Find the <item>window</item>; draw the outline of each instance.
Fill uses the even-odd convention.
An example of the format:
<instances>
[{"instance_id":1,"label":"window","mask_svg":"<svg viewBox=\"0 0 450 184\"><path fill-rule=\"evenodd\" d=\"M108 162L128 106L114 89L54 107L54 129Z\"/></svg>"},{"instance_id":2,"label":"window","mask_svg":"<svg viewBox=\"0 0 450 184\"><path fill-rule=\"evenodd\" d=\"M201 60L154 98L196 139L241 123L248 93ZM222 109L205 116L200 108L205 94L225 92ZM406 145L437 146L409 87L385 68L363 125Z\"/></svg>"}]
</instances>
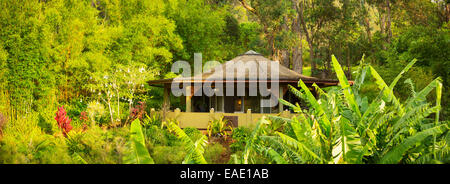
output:
<instances>
[{"instance_id":1,"label":"window","mask_svg":"<svg viewBox=\"0 0 450 184\"><path fill-rule=\"evenodd\" d=\"M210 108L215 108L213 109L217 112L223 112L223 103L224 105L223 100L224 100L223 96L211 96L210 99Z\"/></svg>"},{"instance_id":2,"label":"window","mask_svg":"<svg viewBox=\"0 0 450 184\"><path fill-rule=\"evenodd\" d=\"M244 97L240 97L238 96L234 98L234 111L237 112L244 112Z\"/></svg>"}]
</instances>

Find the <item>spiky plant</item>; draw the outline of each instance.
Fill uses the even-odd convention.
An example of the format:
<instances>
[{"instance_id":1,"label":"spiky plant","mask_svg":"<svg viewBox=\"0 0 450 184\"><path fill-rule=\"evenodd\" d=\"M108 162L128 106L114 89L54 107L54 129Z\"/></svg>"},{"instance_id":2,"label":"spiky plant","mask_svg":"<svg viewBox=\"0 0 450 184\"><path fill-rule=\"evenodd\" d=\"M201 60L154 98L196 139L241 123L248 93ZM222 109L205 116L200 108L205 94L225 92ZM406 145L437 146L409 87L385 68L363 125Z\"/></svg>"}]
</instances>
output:
<instances>
[{"instance_id":1,"label":"spiky plant","mask_svg":"<svg viewBox=\"0 0 450 184\"><path fill-rule=\"evenodd\" d=\"M226 139L229 135L227 131L231 131L234 129L229 125L229 121L222 116L222 117L213 120L208 123L207 129L207 133L209 137L214 136L220 137L224 137Z\"/></svg>"},{"instance_id":2,"label":"spiky plant","mask_svg":"<svg viewBox=\"0 0 450 184\"><path fill-rule=\"evenodd\" d=\"M439 122L440 103L442 92L441 78L437 78L419 92L415 92L413 88L411 97L403 102L396 98L393 91L396 84L402 76L406 72L414 65L415 59L405 67L389 86L385 82L378 74L375 69L361 60L361 64L358 70L358 75L353 85L350 84L336 58L332 55L332 62L341 86L334 88L325 93L317 85L313 85L320 95L317 100L301 79L298 84L300 90L290 85L290 91L298 97L307 102L310 107L308 111L304 110L297 104L292 104L282 99L278 100L298 114L291 119L283 119L292 129L293 135L288 135L279 131L269 134L261 130L267 122L260 123L252 136L254 138L247 146L259 154L265 155L277 163L427 163L448 162L449 122ZM372 76L380 91L379 95L369 103L368 99L359 91L368 73ZM426 97L432 90L436 91L436 102L434 106L426 101ZM243 163L247 163L250 155L248 150L243 155ZM434 122L429 116L434 113Z\"/></svg>"}]
</instances>

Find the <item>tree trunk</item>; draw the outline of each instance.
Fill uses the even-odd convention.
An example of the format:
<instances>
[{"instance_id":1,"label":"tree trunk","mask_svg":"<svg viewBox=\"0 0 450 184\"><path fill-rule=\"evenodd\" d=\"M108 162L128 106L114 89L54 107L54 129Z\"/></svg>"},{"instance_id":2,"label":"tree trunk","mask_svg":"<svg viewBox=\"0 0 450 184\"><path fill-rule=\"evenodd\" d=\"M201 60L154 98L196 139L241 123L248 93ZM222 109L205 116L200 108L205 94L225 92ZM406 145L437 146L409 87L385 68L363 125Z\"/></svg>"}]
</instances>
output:
<instances>
[{"instance_id":1,"label":"tree trunk","mask_svg":"<svg viewBox=\"0 0 450 184\"><path fill-rule=\"evenodd\" d=\"M281 56L280 61L282 66L284 66L288 68L290 68L289 57L290 55L288 49L287 50L285 45L283 49L281 49ZM282 31L288 31L287 21L287 17L285 16L283 17L284 21L281 28L282 28Z\"/></svg>"},{"instance_id":2,"label":"tree trunk","mask_svg":"<svg viewBox=\"0 0 450 184\"><path fill-rule=\"evenodd\" d=\"M386 7L387 19L386 26L387 38L386 38L388 43L391 43L392 34L391 27L391 15L390 0L386 0Z\"/></svg>"},{"instance_id":3,"label":"tree trunk","mask_svg":"<svg viewBox=\"0 0 450 184\"><path fill-rule=\"evenodd\" d=\"M380 32L383 34L385 34L385 16L383 12L383 8L380 4L378 11L379 9L379 16ZM382 49L385 50L386 50L386 46L383 42L382 44Z\"/></svg>"},{"instance_id":4,"label":"tree trunk","mask_svg":"<svg viewBox=\"0 0 450 184\"><path fill-rule=\"evenodd\" d=\"M117 120L120 121L120 95L118 89L118 87L116 91L117 95Z\"/></svg>"},{"instance_id":5,"label":"tree trunk","mask_svg":"<svg viewBox=\"0 0 450 184\"><path fill-rule=\"evenodd\" d=\"M449 22L450 20L450 2L448 3L447 3L445 8L446 10L446 21Z\"/></svg>"},{"instance_id":6,"label":"tree trunk","mask_svg":"<svg viewBox=\"0 0 450 184\"><path fill-rule=\"evenodd\" d=\"M300 21L308 43L310 51L310 55L311 69L312 74L314 74L316 67L314 59L314 48L312 38L306 27L306 24L304 20L303 13L304 6L303 3L300 3L299 14Z\"/></svg>"},{"instance_id":7,"label":"tree trunk","mask_svg":"<svg viewBox=\"0 0 450 184\"><path fill-rule=\"evenodd\" d=\"M316 65L314 59L315 58L314 55L314 48L312 44L312 41L308 41L310 51L310 55L311 69L312 75L316 70Z\"/></svg>"},{"instance_id":8,"label":"tree trunk","mask_svg":"<svg viewBox=\"0 0 450 184\"><path fill-rule=\"evenodd\" d=\"M365 17L364 20L365 24L366 32L368 39L369 44L371 41L371 33L370 26L370 22L368 17Z\"/></svg>"},{"instance_id":9,"label":"tree trunk","mask_svg":"<svg viewBox=\"0 0 450 184\"><path fill-rule=\"evenodd\" d=\"M327 67L326 72L326 76L328 79L331 75L332 71L331 67L332 69L331 62L331 47L329 41L328 43L328 47L326 55Z\"/></svg>"},{"instance_id":10,"label":"tree trunk","mask_svg":"<svg viewBox=\"0 0 450 184\"><path fill-rule=\"evenodd\" d=\"M302 74L302 68L303 70L302 64L303 66L302 53L302 47L300 44L300 47L297 47L297 46L293 48L293 70L298 73Z\"/></svg>"},{"instance_id":11,"label":"tree trunk","mask_svg":"<svg viewBox=\"0 0 450 184\"><path fill-rule=\"evenodd\" d=\"M289 68L290 68L289 57L289 51L286 49L282 49L281 52L281 62L280 60L281 64L280 62L281 65L286 67Z\"/></svg>"},{"instance_id":12,"label":"tree trunk","mask_svg":"<svg viewBox=\"0 0 450 184\"><path fill-rule=\"evenodd\" d=\"M302 74L303 66L303 56L302 37L299 19L300 19L300 14L298 6L298 0L291 0L292 4L292 8L297 12L297 15L293 20L291 28L294 34L299 36L299 38L298 42L292 49L292 60L293 70L298 73Z\"/></svg>"},{"instance_id":13,"label":"tree trunk","mask_svg":"<svg viewBox=\"0 0 450 184\"><path fill-rule=\"evenodd\" d=\"M112 110L111 103L111 97L110 96L106 97L108 98L108 105L110 116L111 124L113 124L114 123Z\"/></svg>"}]
</instances>

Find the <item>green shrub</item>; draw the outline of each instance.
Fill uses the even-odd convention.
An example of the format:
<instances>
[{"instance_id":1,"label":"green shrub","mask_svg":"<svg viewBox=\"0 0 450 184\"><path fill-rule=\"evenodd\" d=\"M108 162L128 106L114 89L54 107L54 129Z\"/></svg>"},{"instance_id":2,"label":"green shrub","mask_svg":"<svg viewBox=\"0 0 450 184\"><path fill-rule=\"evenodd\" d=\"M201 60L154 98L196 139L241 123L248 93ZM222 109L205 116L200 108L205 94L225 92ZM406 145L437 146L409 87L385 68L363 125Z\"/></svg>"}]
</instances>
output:
<instances>
[{"instance_id":1,"label":"green shrub","mask_svg":"<svg viewBox=\"0 0 450 184\"><path fill-rule=\"evenodd\" d=\"M26 116L11 120L3 129L3 135L0 144L0 163L7 164L5 163L22 164L49 164L74 163L66 148L65 138L60 134L55 136L46 134L38 125L39 122L37 113L31 113Z\"/></svg>"},{"instance_id":2,"label":"green shrub","mask_svg":"<svg viewBox=\"0 0 450 184\"><path fill-rule=\"evenodd\" d=\"M197 128L189 127L184 128L183 130L191 139L191 140L195 142L197 140L203 135Z\"/></svg>"},{"instance_id":3,"label":"green shrub","mask_svg":"<svg viewBox=\"0 0 450 184\"><path fill-rule=\"evenodd\" d=\"M84 101L83 98L75 98L69 101L71 102L68 103L64 103L63 105L67 112L67 115L70 117L74 120L78 120L81 114L81 112L86 111L88 104L87 106L87 102Z\"/></svg>"},{"instance_id":4,"label":"green shrub","mask_svg":"<svg viewBox=\"0 0 450 184\"><path fill-rule=\"evenodd\" d=\"M213 164L217 164L222 163L222 159L221 161L223 155L226 151L226 148L219 143L211 143L206 146L204 154L204 157L207 162L208 163Z\"/></svg>"},{"instance_id":5,"label":"green shrub","mask_svg":"<svg viewBox=\"0 0 450 184\"><path fill-rule=\"evenodd\" d=\"M147 141L152 145L169 146L173 146L180 145L181 143L176 137L176 136L171 133L166 129L162 129L159 127L155 125L153 125L149 127L143 129L146 140Z\"/></svg>"},{"instance_id":6,"label":"green shrub","mask_svg":"<svg viewBox=\"0 0 450 184\"><path fill-rule=\"evenodd\" d=\"M251 132L251 130L247 128L243 127L239 127L234 129L233 128L232 136L233 142L230 146L231 151L234 153L238 151L243 151L245 147L246 142Z\"/></svg>"},{"instance_id":7,"label":"green shrub","mask_svg":"<svg viewBox=\"0 0 450 184\"><path fill-rule=\"evenodd\" d=\"M262 155L256 154L252 154L251 159L250 157L251 163L256 164L266 164L271 163L271 160L267 158ZM237 152L231 155L229 160L228 160L227 164L243 164L242 161L242 159L243 151L237 151Z\"/></svg>"},{"instance_id":8,"label":"green shrub","mask_svg":"<svg viewBox=\"0 0 450 184\"><path fill-rule=\"evenodd\" d=\"M147 142L149 142L153 145L168 145L168 140L166 139L165 130L153 125L147 128L144 128L144 134Z\"/></svg>"},{"instance_id":9,"label":"green shrub","mask_svg":"<svg viewBox=\"0 0 450 184\"><path fill-rule=\"evenodd\" d=\"M218 119L214 119L214 120L209 122L207 129L207 133L209 137L214 137L225 138L225 139L229 136L227 131L233 129L229 124L229 120L226 119L225 120L223 116Z\"/></svg>"},{"instance_id":10,"label":"green shrub","mask_svg":"<svg viewBox=\"0 0 450 184\"><path fill-rule=\"evenodd\" d=\"M143 126L145 127L149 127L153 125L159 127L161 127L162 123L162 119L160 115L158 113L154 113L156 114L150 116L146 115L145 114L145 118L143 120Z\"/></svg>"},{"instance_id":11,"label":"green shrub","mask_svg":"<svg viewBox=\"0 0 450 184\"><path fill-rule=\"evenodd\" d=\"M67 143L69 152L71 155L75 153L79 154L87 163L94 164L98 164L102 163L111 164L122 163L122 158L126 150L126 143L129 138L128 133L129 131L126 127L106 130L104 130L97 126L89 128L86 132L78 132L74 131L68 134Z\"/></svg>"},{"instance_id":12,"label":"green shrub","mask_svg":"<svg viewBox=\"0 0 450 184\"><path fill-rule=\"evenodd\" d=\"M186 155L186 153L183 146L155 146L152 151L151 155L154 160L156 164L181 164Z\"/></svg>"}]
</instances>

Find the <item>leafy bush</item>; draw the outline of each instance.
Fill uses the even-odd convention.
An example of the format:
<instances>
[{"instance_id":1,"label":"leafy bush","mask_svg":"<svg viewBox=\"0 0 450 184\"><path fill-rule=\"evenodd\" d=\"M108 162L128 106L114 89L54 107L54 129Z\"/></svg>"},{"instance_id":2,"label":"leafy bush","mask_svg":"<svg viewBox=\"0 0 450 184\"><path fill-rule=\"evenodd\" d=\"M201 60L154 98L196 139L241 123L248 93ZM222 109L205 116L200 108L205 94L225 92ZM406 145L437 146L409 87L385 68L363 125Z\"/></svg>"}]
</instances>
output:
<instances>
[{"instance_id":1,"label":"leafy bush","mask_svg":"<svg viewBox=\"0 0 450 184\"><path fill-rule=\"evenodd\" d=\"M66 112L64 108L64 106L61 107L57 109L59 110L56 113L55 121L56 120L58 124L58 126L62 131L63 135L66 136L69 131L73 128L70 123L71 123L72 120L68 117Z\"/></svg>"},{"instance_id":2,"label":"leafy bush","mask_svg":"<svg viewBox=\"0 0 450 184\"><path fill-rule=\"evenodd\" d=\"M239 127L234 129L233 128L232 135L233 142L230 146L230 148L233 153L239 151L243 151L245 147L245 144L250 135L251 132L250 129L243 127Z\"/></svg>"},{"instance_id":3,"label":"leafy bush","mask_svg":"<svg viewBox=\"0 0 450 184\"><path fill-rule=\"evenodd\" d=\"M195 141L202 137L204 135L196 128L191 127L187 127L183 129L184 132L194 141Z\"/></svg>"},{"instance_id":4,"label":"leafy bush","mask_svg":"<svg viewBox=\"0 0 450 184\"><path fill-rule=\"evenodd\" d=\"M162 127L162 120L161 116L157 113L156 113L152 115L151 116L151 117L146 114L145 117L147 117L143 119L143 123L142 121L144 127L149 127L154 125L155 126L163 128Z\"/></svg>"},{"instance_id":5,"label":"leafy bush","mask_svg":"<svg viewBox=\"0 0 450 184\"><path fill-rule=\"evenodd\" d=\"M181 164L183 161L186 155L186 153L183 146L155 146L153 149L152 156L154 159L156 164Z\"/></svg>"},{"instance_id":6,"label":"leafy bush","mask_svg":"<svg viewBox=\"0 0 450 184\"><path fill-rule=\"evenodd\" d=\"M129 117L131 121L138 119L142 120L147 114L146 109L146 103L141 101L140 101L137 103L139 104L134 107L130 109L130 117Z\"/></svg>"},{"instance_id":7,"label":"leafy bush","mask_svg":"<svg viewBox=\"0 0 450 184\"><path fill-rule=\"evenodd\" d=\"M101 163L111 164L122 163L123 158L126 154L127 150L129 150L126 145L129 139L129 132L127 128L119 128L107 130L101 128L97 126L92 127L83 132L80 130L75 131L71 131L68 135L66 140L68 148L67 148L71 156L75 160L75 154L79 155L82 159L91 164L103 164Z\"/></svg>"},{"instance_id":8,"label":"leafy bush","mask_svg":"<svg viewBox=\"0 0 450 184\"><path fill-rule=\"evenodd\" d=\"M219 143L211 143L206 146L205 151L203 155L204 155L206 161L211 164L215 164L226 163L222 159L226 151L226 148Z\"/></svg>"},{"instance_id":9,"label":"leafy bush","mask_svg":"<svg viewBox=\"0 0 450 184\"><path fill-rule=\"evenodd\" d=\"M227 131L232 130L232 128L229 124L229 121L222 116L222 117L218 119L214 119L214 120L209 122L207 129L207 133L209 137L218 137L227 139L228 133Z\"/></svg>"},{"instance_id":10,"label":"leafy bush","mask_svg":"<svg viewBox=\"0 0 450 184\"><path fill-rule=\"evenodd\" d=\"M84 100L83 102L83 98L75 98L71 100L69 101L71 102L64 103L65 110L67 111L67 115L70 117L79 117L83 111L86 111L87 105L87 104ZM75 122L75 119L74 120Z\"/></svg>"},{"instance_id":11,"label":"leafy bush","mask_svg":"<svg viewBox=\"0 0 450 184\"><path fill-rule=\"evenodd\" d=\"M0 163L31 164L39 164L74 163L66 148L65 138L62 136L57 136L49 135L42 131L38 124L38 114L34 113L30 113L23 117L17 119L13 119L3 128L3 135L0 144Z\"/></svg>"},{"instance_id":12,"label":"leafy bush","mask_svg":"<svg viewBox=\"0 0 450 184\"><path fill-rule=\"evenodd\" d=\"M418 89L422 89L432 81L435 77L441 77L444 86L449 86L450 84L450 61L448 58L450 58L450 30L448 25L438 29L431 26L414 26L410 27L403 32L395 39L386 52L384 57L379 60L386 62L376 69L387 82L391 82L407 63L404 62L417 58L417 67L413 67L409 73L405 75L405 78L410 78ZM409 98L409 85L404 83L403 80L398 82L398 86L396 92L397 97L405 99ZM442 97L442 104L443 110L441 116L445 121L450 111L450 97L449 93L444 93ZM433 94L429 99L436 98Z\"/></svg>"}]
</instances>

